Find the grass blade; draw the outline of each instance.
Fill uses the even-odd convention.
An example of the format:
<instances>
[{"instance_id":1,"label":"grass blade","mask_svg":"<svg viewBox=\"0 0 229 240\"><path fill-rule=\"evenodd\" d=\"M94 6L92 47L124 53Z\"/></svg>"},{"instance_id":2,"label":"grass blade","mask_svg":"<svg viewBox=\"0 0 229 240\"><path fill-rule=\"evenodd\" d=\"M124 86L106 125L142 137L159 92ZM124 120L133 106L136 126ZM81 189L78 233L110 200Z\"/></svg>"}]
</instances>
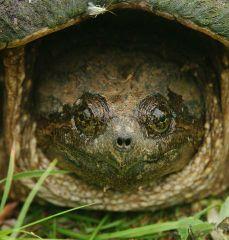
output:
<instances>
[{"instance_id":1,"label":"grass blade","mask_svg":"<svg viewBox=\"0 0 229 240\"><path fill-rule=\"evenodd\" d=\"M124 220L118 220L111 222L102 226L101 226L100 230L106 230L112 228L118 227L124 223ZM87 233L90 233L94 231L95 229L95 227L87 227L86 230Z\"/></svg>"},{"instance_id":2,"label":"grass blade","mask_svg":"<svg viewBox=\"0 0 229 240\"><path fill-rule=\"evenodd\" d=\"M106 215L101 221L95 229L91 236L89 240L94 240L96 236L100 230L101 228L107 220L109 216L110 215Z\"/></svg>"},{"instance_id":3,"label":"grass blade","mask_svg":"<svg viewBox=\"0 0 229 240\"><path fill-rule=\"evenodd\" d=\"M87 240L89 239L89 235L78 233L74 231L60 227L58 227L57 230L57 232L68 237L68 238L75 239L83 240Z\"/></svg>"},{"instance_id":4,"label":"grass blade","mask_svg":"<svg viewBox=\"0 0 229 240\"><path fill-rule=\"evenodd\" d=\"M204 215L211 209L216 207L220 205L218 202L217 204L215 203L213 204L212 204L201 211L195 214L194 217L194 218L198 219Z\"/></svg>"},{"instance_id":5,"label":"grass blade","mask_svg":"<svg viewBox=\"0 0 229 240\"><path fill-rule=\"evenodd\" d=\"M226 218L229 217L229 196L228 196L225 201L222 205L220 209L219 218L220 216L220 221L222 221Z\"/></svg>"},{"instance_id":6,"label":"grass blade","mask_svg":"<svg viewBox=\"0 0 229 240\"><path fill-rule=\"evenodd\" d=\"M0 211L1 213L4 208L9 194L12 182L14 170L15 160L15 150L16 152L15 146L15 142L13 142L11 150L10 157L9 165L7 174L6 183L4 187L4 190L1 202L0 209Z\"/></svg>"},{"instance_id":7,"label":"grass blade","mask_svg":"<svg viewBox=\"0 0 229 240\"><path fill-rule=\"evenodd\" d=\"M102 240L109 239L114 239L129 238L133 238L145 236L154 234L159 233L164 231L175 230L177 229L179 223L177 222L179 221L175 221L173 222L159 223L136 228L119 231L111 233L106 233L98 235L97 237Z\"/></svg>"},{"instance_id":8,"label":"grass blade","mask_svg":"<svg viewBox=\"0 0 229 240\"><path fill-rule=\"evenodd\" d=\"M70 212L81 209L82 208L84 208L95 204L96 203L93 203L89 204L80 206L70 209L60 212L44 218L38 220L23 226L18 229L19 230L30 227L39 223L41 223L45 221L47 221L54 218Z\"/></svg>"},{"instance_id":9,"label":"grass blade","mask_svg":"<svg viewBox=\"0 0 229 240\"><path fill-rule=\"evenodd\" d=\"M17 232L18 230L22 225L24 221L25 217L32 202L35 196L39 190L41 186L45 180L49 175L49 174L51 171L55 166L57 162L56 160L52 162L47 169L42 175L37 182L26 199L26 200L21 210L14 228L16 230L12 233L12 237L16 237L17 236Z\"/></svg>"},{"instance_id":10,"label":"grass blade","mask_svg":"<svg viewBox=\"0 0 229 240\"><path fill-rule=\"evenodd\" d=\"M100 234L95 237L95 239L101 240L116 239L129 239L134 238L141 237L154 234L157 233L164 232L162 231L176 230L179 224L178 220L173 222L170 222L154 224L130 229L124 230L108 233ZM67 236L68 237L80 239L89 239L89 235L82 235L71 230L58 227L57 230L58 232Z\"/></svg>"}]
</instances>

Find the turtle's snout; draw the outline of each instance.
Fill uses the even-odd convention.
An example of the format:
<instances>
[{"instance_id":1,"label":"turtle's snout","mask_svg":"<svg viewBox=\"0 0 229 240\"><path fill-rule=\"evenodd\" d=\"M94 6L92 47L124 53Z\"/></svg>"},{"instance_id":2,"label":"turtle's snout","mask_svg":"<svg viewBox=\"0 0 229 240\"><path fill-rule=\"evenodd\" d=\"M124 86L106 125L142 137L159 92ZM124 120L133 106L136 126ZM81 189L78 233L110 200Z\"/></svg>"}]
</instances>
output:
<instances>
[{"instance_id":1,"label":"turtle's snout","mask_svg":"<svg viewBox=\"0 0 229 240\"><path fill-rule=\"evenodd\" d=\"M112 136L113 140L113 146L115 150L121 153L122 152L127 152L133 149L137 139L136 133L139 131L139 126L136 120L127 117L125 118L119 118L114 120L112 124L112 128L113 132Z\"/></svg>"},{"instance_id":2,"label":"turtle's snout","mask_svg":"<svg viewBox=\"0 0 229 240\"><path fill-rule=\"evenodd\" d=\"M133 137L130 135L121 134L115 139L114 144L115 149L116 149L121 152L124 152L130 150L133 146L134 145L133 142Z\"/></svg>"}]
</instances>

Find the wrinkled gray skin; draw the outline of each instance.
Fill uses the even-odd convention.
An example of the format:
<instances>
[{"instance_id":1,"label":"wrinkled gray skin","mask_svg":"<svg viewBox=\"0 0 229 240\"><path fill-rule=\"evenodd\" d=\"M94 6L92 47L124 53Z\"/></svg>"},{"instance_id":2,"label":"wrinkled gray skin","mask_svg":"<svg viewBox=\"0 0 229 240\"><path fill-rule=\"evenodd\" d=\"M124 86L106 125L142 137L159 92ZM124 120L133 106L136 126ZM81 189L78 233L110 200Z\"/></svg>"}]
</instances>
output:
<instances>
[{"instance_id":1,"label":"wrinkled gray skin","mask_svg":"<svg viewBox=\"0 0 229 240\"><path fill-rule=\"evenodd\" d=\"M164 46L158 46L159 49L147 50L139 43L123 49L121 45L115 42L105 49L89 46L85 43L79 48L72 39L67 47L53 42L44 43L49 47L41 49L42 53L37 63L37 71L39 72L35 87L36 91L35 103L36 112L34 116L37 122L37 133L38 145L49 158L58 158L60 166L64 169L70 169L76 177L84 180L90 184L106 188L123 191L151 182L171 173L179 171L189 162L201 143L203 134L204 112L203 98L196 74L198 67L194 66L197 70L193 71L187 57L170 49L164 49Z\"/></svg>"}]
</instances>

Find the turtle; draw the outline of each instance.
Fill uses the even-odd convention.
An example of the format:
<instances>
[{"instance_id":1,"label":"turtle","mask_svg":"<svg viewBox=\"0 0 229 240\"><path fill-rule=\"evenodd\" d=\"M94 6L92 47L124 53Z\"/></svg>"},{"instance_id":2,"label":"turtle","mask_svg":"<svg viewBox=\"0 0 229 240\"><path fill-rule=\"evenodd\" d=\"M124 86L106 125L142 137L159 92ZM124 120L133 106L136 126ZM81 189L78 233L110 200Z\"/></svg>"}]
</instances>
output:
<instances>
[{"instance_id":1,"label":"turtle","mask_svg":"<svg viewBox=\"0 0 229 240\"><path fill-rule=\"evenodd\" d=\"M166 1L158 0L112 0L88 1L82 0L72 1L12 0L0 2L0 69L1 91L5 93L1 105L2 120L1 127L2 146L1 154L5 154L5 160L1 164L1 170L5 165L13 147L15 151L15 171L45 170L53 160L57 160L56 169L64 170L66 174L56 174L48 176L38 193L38 199L61 206L72 207L83 204L93 204L89 208L114 211L156 210L182 203L187 203L212 195L220 194L227 189L229 182L227 171L229 160L229 70L228 52L229 42L229 2L225 0ZM36 178L17 180L13 190L17 198L23 199L36 184Z\"/></svg>"}]
</instances>

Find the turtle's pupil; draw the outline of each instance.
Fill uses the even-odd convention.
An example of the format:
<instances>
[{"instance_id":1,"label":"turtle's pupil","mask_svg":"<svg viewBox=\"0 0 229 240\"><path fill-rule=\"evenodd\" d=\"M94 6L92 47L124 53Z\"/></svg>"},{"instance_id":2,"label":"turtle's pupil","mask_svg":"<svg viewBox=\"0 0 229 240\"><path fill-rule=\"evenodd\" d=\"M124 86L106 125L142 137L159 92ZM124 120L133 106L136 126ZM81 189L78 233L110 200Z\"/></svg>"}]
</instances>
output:
<instances>
[{"instance_id":1,"label":"turtle's pupil","mask_svg":"<svg viewBox=\"0 0 229 240\"><path fill-rule=\"evenodd\" d=\"M156 108L155 110L154 108L153 115L154 119L159 122L164 122L166 120L166 116L165 113L160 110L161 109Z\"/></svg>"}]
</instances>

